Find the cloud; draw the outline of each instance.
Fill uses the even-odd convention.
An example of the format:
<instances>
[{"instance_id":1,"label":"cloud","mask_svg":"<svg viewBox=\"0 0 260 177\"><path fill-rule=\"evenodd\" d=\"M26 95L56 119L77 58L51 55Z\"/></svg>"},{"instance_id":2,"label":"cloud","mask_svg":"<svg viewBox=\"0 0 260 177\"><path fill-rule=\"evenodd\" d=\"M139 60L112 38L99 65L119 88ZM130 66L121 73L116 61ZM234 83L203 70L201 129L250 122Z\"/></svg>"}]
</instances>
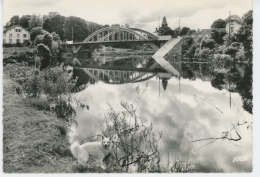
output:
<instances>
[{"instance_id":1,"label":"cloud","mask_svg":"<svg viewBox=\"0 0 260 177\"><path fill-rule=\"evenodd\" d=\"M10 3L11 6L14 7L31 7L38 8L49 7L62 3L62 0L21 0L23 1L19 0L11 0ZM34 13L36 13L35 11Z\"/></svg>"}]
</instances>

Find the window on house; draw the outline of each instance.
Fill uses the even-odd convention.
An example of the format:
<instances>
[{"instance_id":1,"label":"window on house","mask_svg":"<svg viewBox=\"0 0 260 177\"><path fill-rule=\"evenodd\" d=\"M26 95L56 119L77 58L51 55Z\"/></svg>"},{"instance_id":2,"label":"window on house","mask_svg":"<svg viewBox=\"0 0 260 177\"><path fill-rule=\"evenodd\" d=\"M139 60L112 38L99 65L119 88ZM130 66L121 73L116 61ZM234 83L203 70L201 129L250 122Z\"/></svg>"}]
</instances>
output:
<instances>
[{"instance_id":1,"label":"window on house","mask_svg":"<svg viewBox=\"0 0 260 177\"><path fill-rule=\"evenodd\" d=\"M16 43L20 43L20 39L18 39L17 38Z\"/></svg>"},{"instance_id":2,"label":"window on house","mask_svg":"<svg viewBox=\"0 0 260 177\"><path fill-rule=\"evenodd\" d=\"M11 39L12 38L12 34L9 34L9 38Z\"/></svg>"},{"instance_id":3,"label":"window on house","mask_svg":"<svg viewBox=\"0 0 260 177\"><path fill-rule=\"evenodd\" d=\"M231 27L231 33L235 32L234 31L234 27Z\"/></svg>"},{"instance_id":4,"label":"window on house","mask_svg":"<svg viewBox=\"0 0 260 177\"><path fill-rule=\"evenodd\" d=\"M19 38L19 34L17 34L17 38Z\"/></svg>"},{"instance_id":5,"label":"window on house","mask_svg":"<svg viewBox=\"0 0 260 177\"><path fill-rule=\"evenodd\" d=\"M12 39L10 39L9 42L12 43Z\"/></svg>"},{"instance_id":6,"label":"window on house","mask_svg":"<svg viewBox=\"0 0 260 177\"><path fill-rule=\"evenodd\" d=\"M15 29L16 32L21 32L21 29Z\"/></svg>"},{"instance_id":7,"label":"window on house","mask_svg":"<svg viewBox=\"0 0 260 177\"><path fill-rule=\"evenodd\" d=\"M23 37L26 38L27 38L27 34L23 34Z\"/></svg>"}]
</instances>

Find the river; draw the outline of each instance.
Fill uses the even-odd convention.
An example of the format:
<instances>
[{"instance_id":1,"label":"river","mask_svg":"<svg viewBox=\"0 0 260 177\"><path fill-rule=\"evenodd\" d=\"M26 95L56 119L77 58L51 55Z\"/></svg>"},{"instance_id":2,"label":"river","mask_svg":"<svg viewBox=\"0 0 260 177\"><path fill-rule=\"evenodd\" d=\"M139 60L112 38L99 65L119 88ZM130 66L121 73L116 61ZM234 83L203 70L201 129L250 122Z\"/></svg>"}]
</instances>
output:
<instances>
[{"instance_id":1,"label":"river","mask_svg":"<svg viewBox=\"0 0 260 177\"><path fill-rule=\"evenodd\" d=\"M74 69L74 73L79 77L77 85L86 85L86 88L79 92L75 93L75 97L89 106L89 110L76 107L78 126L72 126L70 135L71 139L83 140L87 137L97 134L108 112L109 105L119 111L122 109L119 101L124 101L134 104L137 96L137 90L147 89L142 96L136 114L144 122L153 124L154 131L162 131L163 135L162 140L161 166L166 167L169 160L171 166L177 160L185 161L196 166L195 172L248 172L252 171L252 104L252 97L250 94L252 90L252 86L248 78L252 78L252 66L238 63L222 63L174 62L169 63L178 71L180 75L173 75L166 71L163 66L158 65L151 56L128 56L108 57L102 56L91 58L80 56L73 58L73 62L78 61L82 64L78 68ZM218 138L223 136L223 132L232 130L232 124L237 125L237 123L244 124L235 128L242 139L238 141L232 141L225 139L219 139L213 142L212 139L195 142L191 141L207 138ZM234 131L229 132L234 139L239 138Z\"/></svg>"}]
</instances>

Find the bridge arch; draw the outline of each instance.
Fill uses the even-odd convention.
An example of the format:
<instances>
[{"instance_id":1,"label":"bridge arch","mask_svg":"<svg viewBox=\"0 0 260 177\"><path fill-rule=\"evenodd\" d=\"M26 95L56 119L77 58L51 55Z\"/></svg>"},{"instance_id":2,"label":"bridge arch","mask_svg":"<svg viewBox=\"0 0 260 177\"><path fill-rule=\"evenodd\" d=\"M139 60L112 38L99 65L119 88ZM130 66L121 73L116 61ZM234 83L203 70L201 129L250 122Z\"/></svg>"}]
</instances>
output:
<instances>
[{"instance_id":1,"label":"bridge arch","mask_svg":"<svg viewBox=\"0 0 260 177\"><path fill-rule=\"evenodd\" d=\"M107 70L95 68L83 68L83 69L86 73L88 75L92 78L97 81L101 81L107 84L115 84L120 85L118 84L135 83L140 82L151 79L157 75L157 73L149 72L128 71L114 70ZM103 79L106 77L107 77L107 79Z\"/></svg>"},{"instance_id":2,"label":"bridge arch","mask_svg":"<svg viewBox=\"0 0 260 177\"><path fill-rule=\"evenodd\" d=\"M121 34L123 35L123 40L134 40L135 38L140 39L147 39L146 37L139 33L138 32L144 33L145 34L150 37L154 39L158 39L158 37L144 30L139 29L135 28L116 27L115 27L106 27L96 31L87 37L83 42L88 42L95 41L96 38L96 41L100 41L109 40L110 36L112 36L119 32L120 35L119 40L121 40ZM79 51L82 46L83 45L79 45L74 51L76 53ZM131 37L127 36L129 33L132 37L132 39L128 39ZM124 36L125 34L127 35L125 36ZM99 37L100 35L101 37L101 38Z\"/></svg>"}]
</instances>

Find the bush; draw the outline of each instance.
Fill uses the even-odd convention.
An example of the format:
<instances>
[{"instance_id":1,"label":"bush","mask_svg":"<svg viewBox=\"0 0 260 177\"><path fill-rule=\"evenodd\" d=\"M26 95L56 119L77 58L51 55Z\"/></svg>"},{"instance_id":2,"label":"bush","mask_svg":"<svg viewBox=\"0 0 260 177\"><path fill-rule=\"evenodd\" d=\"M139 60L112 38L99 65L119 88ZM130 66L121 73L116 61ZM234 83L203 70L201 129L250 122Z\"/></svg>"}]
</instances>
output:
<instances>
[{"instance_id":1,"label":"bush","mask_svg":"<svg viewBox=\"0 0 260 177\"><path fill-rule=\"evenodd\" d=\"M212 58L213 52L214 51L208 48L204 48L200 50L198 56L199 54L199 58L200 57L203 59L209 59L211 56Z\"/></svg>"},{"instance_id":2,"label":"bush","mask_svg":"<svg viewBox=\"0 0 260 177\"><path fill-rule=\"evenodd\" d=\"M202 48L206 48L213 49L215 46L215 41L211 39L205 39L207 40L202 40L201 48L202 46Z\"/></svg>"},{"instance_id":3,"label":"bush","mask_svg":"<svg viewBox=\"0 0 260 177\"><path fill-rule=\"evenodd\" d=\"M76 124L77 126L76 117L76 112L70 104L71 103L66 103L68 102L63 99L59 99L56 103L55 111L58 118L64 119L69 125Z\"/></svg>"},{"instance_id":4,"label":"bush","mask_svg":"<svg viewBox=\"0 0 260 177\"><path fill-rule=\"evenodd\" d=\"M182 54L183 55L191 46L194 42L194 41L193 37L189 36L185 36L182 40L181 48Z\"/></svg>"},{"instance_id":5,"label":"bush","mask_svg":"<svg viewBox=\"0 0 260 177\"><path fill-rule=\"evenodd\" d=\"M45 101L47 100L32 98L30 98L25 101L27 102L32 106L38 109L39 110L49 111L50 109L49 102Z\"/></svg>"},{"instance_id":6,"label":"bush","mask_svg":"<svg viewBox=\"0 0 260 177\"><path fill-rule=\"evenodd\" d=\"M145 90L141 93L137 88L138 94L136 101L136 105L130 104L125 102L121 102L121 105L124 111L120 112L115 111L111 106L109 110L108 116L105 120L105 125L102 133L107 136L113 135L113 150L114 158L110 165L119 165L127 170L132 167L136 165L138 169L137 172L151 171L155 171L160 172L160 142L162 137L162 133L158 131L158 134L154 132L152 124L144 125L139 119L136 114L136 111L142 95L145 91Z\"/></svg>"}]
</instances>

